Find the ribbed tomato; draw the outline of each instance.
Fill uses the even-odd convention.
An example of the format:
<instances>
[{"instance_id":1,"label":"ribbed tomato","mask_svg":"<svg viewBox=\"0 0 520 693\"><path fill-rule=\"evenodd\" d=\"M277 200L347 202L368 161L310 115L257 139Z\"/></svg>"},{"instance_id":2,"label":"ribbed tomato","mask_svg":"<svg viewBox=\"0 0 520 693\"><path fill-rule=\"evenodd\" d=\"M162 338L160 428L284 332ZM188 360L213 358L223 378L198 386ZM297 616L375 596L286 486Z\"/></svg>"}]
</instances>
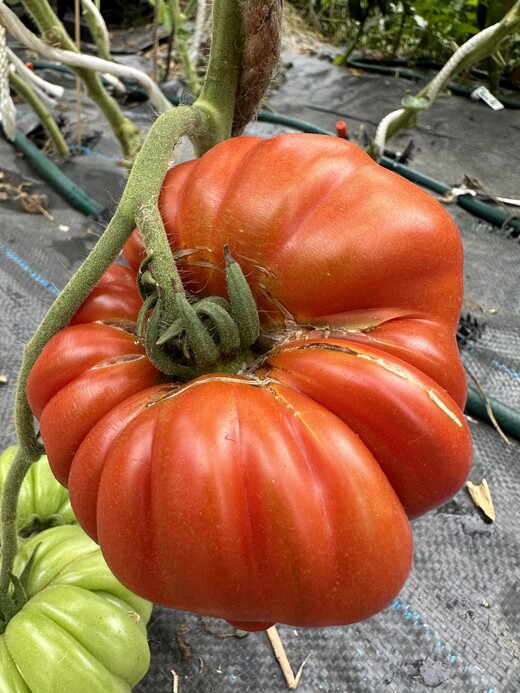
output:
<instances>
[{"instance_id":1,"label":"ribbed tomato","mask_svg":"<svg viewBox=\"0 0 520 693\"><path fill-rule=\"evenodd\" d=\"M99 542L110 568L127 587L154 602L223 618L253 630L277 621L303 626L343 624L366 618L389 603L402 586L411 565L412 539L408 520L446 501L462 486L471 461L471 439L461 408L465 397L465 382L454 335L462 299L462 249L459 234L444 210L425 193L377 166L355 146L332 137L290 135L268 140L240 138L220 144L199 160L176 167L167 176L159 204L189 301L217 295L213 311L225 310L228 287L223 269L225 245L245 273L260 314L262 333L235 373L216 370L182 383L165 377L152 365L134 327L141 302L125 304L115 297L124 295L128 274L115 269L83 306L79 323L63 329L44 349L29 378L28 393L55 475L69 487L73 509L85 530ZM145 253L136 234L124 251L135 272Z\"/></svg>"},{"instance_id":2,"label":"ribbed tomato","mask_svg":"<svg viewBox=\"0 0 520 693\"><path fill-rule=\"evenodd\" d=\"M99 549L78 526L53 527L33 536L22 544L16 557L14 568L18 576L36 551L25 590L27 601L9 621L0 635L0 690L4 693L129 693L147 672L151 660L146 634L146 624L150 617L152 605L129 592L110 572Z\"/></svg>"}]
</instances>

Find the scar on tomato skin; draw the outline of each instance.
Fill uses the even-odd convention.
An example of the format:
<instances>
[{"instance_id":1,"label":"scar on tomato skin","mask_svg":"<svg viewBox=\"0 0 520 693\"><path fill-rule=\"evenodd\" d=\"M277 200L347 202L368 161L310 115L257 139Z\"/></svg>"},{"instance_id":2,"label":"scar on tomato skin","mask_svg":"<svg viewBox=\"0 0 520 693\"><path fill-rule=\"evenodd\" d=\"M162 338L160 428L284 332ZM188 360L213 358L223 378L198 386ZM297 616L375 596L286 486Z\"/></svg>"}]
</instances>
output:
<instances>
[{"instance_id":1,"label":"scar on tomato skin","mask_svg":"<svg viewBox=\"0 0 520 693\"><path fill-rule=\"evenodd\" d=\"M440 399L433 390L426 390L427 394L441 409L459 428L462 428L462 423L455 413L446 406Z\"/></svg>"},{"instance_id":2,"label":"scar on tomato skin","mask_svg":"<svg viewBox=\"0 0 520 693\"><path fill-rule=\"evenodd\" d=\"M282 403L285 407L291 411L296 418L303 420L301 412L297 409L291 404L278 392L274 389L273 385L280 384L276 380L271 378L268 382L263 382L262 385L266 391L274 397L278 401Z\"/></svg>"},{"instance_id":3,"label":"scar on tomato skin","mask_svg":"<svg viewBox=\"0 0 520 693\"><path fill-rule=\"evenodd\" d=\"M270 385L266 385L265 388L272 396L286 408L299 423L318 444L322 446L321 436L309 425L304 414L292 404L285 399L281 393L276 390ZM289 387L281 383L276 383L275 379L271 379L272 384L280 384L285 387Z\"/></svg>"},{"instance_id":4,"label":"scar on tomato skin","mask_svg":"<svg viewBox=\"0 0 520 693\"><path fill-rule=\"evenodd\" d=\"M137 336L137 330L135 321L128 320L124 319L106 319L104 320L97 320L93 323L106 326L133 336Z\"/></svg>"},{"instance_id":5,"label":"scar on tomato skin","mask_svg":"<svg viewBox=\"0 0 520 693\"><path fill-rule=\"evenodd\" d=\"M462 422L458 416L440 399L433 389L426 387L418 380L411 375L405 370L397 366L394 366L389 363L383 358L374 357L365 354L357 353L356 357L375 362L383 368L408 381L420 389L424 391L431 400L461 429L463 425Z\"/></svg>"},{"instance_id":6,"label":"scar on tomato skin","mask_svg":"<svg viewBox=\"0 0 520 693\"><path fill-rule=\"evenodd\" d=\"M292 352L318 350L331 351L343 353L354 356L358 356L360 353L345 345L332 344L320 342L321 343L314 343L310 342L291 346L282 346L283 353Z\"/></svg>"},{"instance_id":7,"label":"scar on tomato skin","mask_svg":"<svg viewBox=\"0 0 520 693\"><path fill-rule=\"evenodd\" d=\"M372 331L380 327L380 324L370 325L362 327L363 326L332 326L329 324L318 324L306 323L301 325L309 330L307 338L315 338L322 334L324 338L342 338L343 336L356 335L358 334L367 335Z\"/></svg>"}]
</instances>

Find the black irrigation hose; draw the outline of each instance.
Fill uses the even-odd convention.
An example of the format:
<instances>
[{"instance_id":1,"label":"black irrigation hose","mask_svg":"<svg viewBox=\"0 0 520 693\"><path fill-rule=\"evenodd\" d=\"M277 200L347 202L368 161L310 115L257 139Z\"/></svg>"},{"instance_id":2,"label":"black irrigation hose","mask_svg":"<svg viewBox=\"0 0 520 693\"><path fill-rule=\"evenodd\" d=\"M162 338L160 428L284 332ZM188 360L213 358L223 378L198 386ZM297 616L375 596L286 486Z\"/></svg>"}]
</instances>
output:
<instances>
[{"instance_id":1,"label":"black irrigation hose","mask_svg":"<svg viewBox=\"0 0 520 693\"><path fill-rule=\"evenodd\" d=\"M492 206L476 198L469 194L458 195L455 200L456 204L472 214L488 222L501 227L509 227L514 231L520 233L520 218L513 217L503 210ZM451 192L451 187L443 183L423 174L416 170L383 156L380 162L383 167L390 169L411 181L427 188L440 195L443 195Z\"/></svg>"},{"instance_id":2,"label":"black irrigation hose","mask_svg":"<svg viewBox=\"0 0 520 693\"><path fill-rule=\"evenodd\" d=\"M102 207L68 178L51 162L22 133L17 133L15 144L29 159L42 174L46 178L77 208L83 211L80 206L86 201L85 214L99 215L103 211ZM471 213L501 227L507 224L520 231L520 219L512 219L504 212L473 198L470 194L457 196L456 203ZM441 195L451 191L450 187L417 171L383 156L380 164L417 184L422 185ZM489 398L489 403L498 424L503 431L520 440L520 412L493 398ZM307 133L334 135L334 133L309 123L284 115L263 111L258 114L258 121L283 125ZM470 385L468 389L468 397L465 411L470 415L490 423L484 400L477 389ZM178 106L180 102L179 97L167 96L171 103ZM72 200L69 194L69 185L72 192ZM142 90L138 88L136 91L139 96ZM53 65L45 64L46 68Z\"/></svg>"}]
</instances>

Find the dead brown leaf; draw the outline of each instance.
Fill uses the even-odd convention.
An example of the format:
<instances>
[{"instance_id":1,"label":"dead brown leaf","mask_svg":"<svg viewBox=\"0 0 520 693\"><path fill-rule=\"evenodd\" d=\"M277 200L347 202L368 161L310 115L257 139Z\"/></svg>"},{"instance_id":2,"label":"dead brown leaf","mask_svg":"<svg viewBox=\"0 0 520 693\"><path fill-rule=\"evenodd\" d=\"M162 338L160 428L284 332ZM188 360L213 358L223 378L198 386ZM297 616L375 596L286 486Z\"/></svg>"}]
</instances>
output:
<instances>
[{"instance_id":1,"label":"dead brown leaf","mask_svg":"<svg viewBox=\"0 0 520 693\"><path fill-rule=\"evenodd\" d=\"M43 215L50 221L55 220L46 208L47 202L47 195L38 193L31 193L24 189L31 186L31 181L23 181L17 186L7 182L3 182L5 176L1 175L0 180L0 201L13 201L18 202L24 211L28 213L38 213Z\"/></svg>"},{"instance_id":2,"label":"dead brown leaf","mask_svg":"<svg viewBox=\"0 0 520 693\"><path fill-rule=\"evenodd\" d=\"M470 481L467 481L467 489L474 503L491 521L495 521L496 517L489 487L486 479L483 479L481 484L474 484Z\"/></svg>"}]
</instances>

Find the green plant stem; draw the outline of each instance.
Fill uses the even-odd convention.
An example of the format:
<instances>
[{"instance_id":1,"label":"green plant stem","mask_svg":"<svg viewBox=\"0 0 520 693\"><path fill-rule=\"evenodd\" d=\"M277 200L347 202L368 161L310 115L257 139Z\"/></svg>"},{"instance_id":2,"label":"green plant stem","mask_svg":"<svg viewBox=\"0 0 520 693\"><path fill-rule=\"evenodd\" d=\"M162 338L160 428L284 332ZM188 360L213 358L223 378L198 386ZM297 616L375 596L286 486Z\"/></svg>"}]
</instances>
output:
<instances>
[{"instance_id":1,"label":"green plant stem","mask_svg":"<svg viewBox=\"0 0 520 693\"><path fill-rule=\"evenodd\" d=\"M200 95L194 105L208 118L210 126L206 131L191 139L197 155L200 156L216 144L231 137L236 92L240 73L241 57L243 42L243 26L239 3L232 0L214 0L212 22L212 40L208 65L204 84Z\"/></svg>"},{"instance_id":2,"label":"green plant stem","mask_svg":"<svg viewBox=\"0 0 520 693\"><path fill-rule=\"evenodd\" d=\"M180 137L200 130L203 126L201 114L188 106L170 110L160 116L152 127L134 164L121 200L111 222L88 257L71 279L56 300L25 349L17 386L15 409L15 422L19 445L19 453L8 474L4 487L1 512L2 524L2 566L0 574L0 591L8 591L9 577L17 550L16 511L17 500L23 480L30 466L43 452L35 433L32 413L27 400L26 387L29 374L43 348L55 333L67 324L120 251L133 229L136 218L143 216L143 210L149 209L151 200L156 202L169 162L172 149Z\"/></svg>"},{"instance_id":3,"label":"green plant stem","mask_svg":"<svg viewBox=\"0 0 520 693\"><path fill-rule=\"evenodd\" d=\"M96 103L109 122L115 135L120 143L125 157L130 160L134 159L140 147L141 140L139 130L128 118L124 117L117 103L106 91L97 73L92 70L86 68L72 67L74 71L82 81L90 98ZM78 53L78 49L53 11L47 0L23 0L24 6L32 16L38 27L44 40L50 45Z\"/></svg>"},{"instance_id":4,"label":"green plant stem","mask_svg":"<svg viewBox=\"0 0 520 693\"><path fill-rule=\"evenodd\" d=\"M179 138L186 135L190 138L198 155L231 135L236 90L240 69L240 47L242 43L242 24L239 4L234 0L215 0L213 12L213 40L205 85L199 98L193 107L184 106L166 111L154 123L137 157L114 217L91 253L60 294L25 349L17 385L15 408L15 424L18 437L19 453L7 476L2 499L2 565L0 573L0 591L8 592L9 579L17 549L16 506L22 482L30 466L41 455L42 449L34 430L34 420L29 405L26 391L28 376L41 351L54 334L66 325L120 251L133 229L136 221L141 225L148 251L153 253L154 271L168 285L177 281L163 223L159 222L158 197L169 163L172 150ZM52 19L45 8L50 9L46 0L26 0L25 4L39 23Z\"/></svg>"},{"instance_id":5,"label":"green plant stem","mask_svg":"<svg viewBox=\"0 0 520 693\"><path fill-rule=\"evenodd\" d=\"M10 492L4 492L2 498L1 516L2 526L1 566L0 571L0 593L7 595L11 581L10 577L18 547L17 524L17 507L21 484L32 463L38 459L39 455L33 456L19 449L6 478L5 487L9 484ZM18 478L22 479L18 485Z\"/></svg>"},{"instance_id":6,"label":"green plant stem","mask_svg":"<svg viewBox=\"0 0 520 693\"><path fill-rule=\"evenodd\" d=\"M200 80L188 52L186 38L186 31L184 27L186 20L186 16L181 10L179 0L168 0L168 6L171 14L176 48L178 52L190 90L195 97L199 95L201 88Z\"/></svg>"},{"instance_id":7,"label":"green plant stem","mask_svg":"<svg viewBox=\"0 0 520 693\"><path fill-rule=\"evenodd\" d=\"M88 4L83 2L82 5L84 16L91 34L94 39L99 57L100 57L108 61L112 60L108 39L108 31L100 13L94 11Z\"/></svg>"},{"instance_id":8,"label":"green plant stem","mask_svg":"<svg viewBox=\"0 0 520 693\"><path fill-rule=\"evenodd\" d=\"M27 101L42 123L43 127L54 144L59 154L66 157L70 155L70 150L60 130L51 114L43 102L29 84L22 79L16 72L10 71L9 76L9 81L12 87Z\"/></svg>"},{"instance_id":9,"label":"green plant stem","mask_svg":"<svg viewBox=\"0 0 520 693\"><path fill-rule=\"evenodd\" d=\"M334 60L334 64L341 66L345 64L352 53L356 48L364 30L365 22L364 20L359 22L357 28L356 33L349 46L346 52Z\"/></svg>"}]
</instances>

